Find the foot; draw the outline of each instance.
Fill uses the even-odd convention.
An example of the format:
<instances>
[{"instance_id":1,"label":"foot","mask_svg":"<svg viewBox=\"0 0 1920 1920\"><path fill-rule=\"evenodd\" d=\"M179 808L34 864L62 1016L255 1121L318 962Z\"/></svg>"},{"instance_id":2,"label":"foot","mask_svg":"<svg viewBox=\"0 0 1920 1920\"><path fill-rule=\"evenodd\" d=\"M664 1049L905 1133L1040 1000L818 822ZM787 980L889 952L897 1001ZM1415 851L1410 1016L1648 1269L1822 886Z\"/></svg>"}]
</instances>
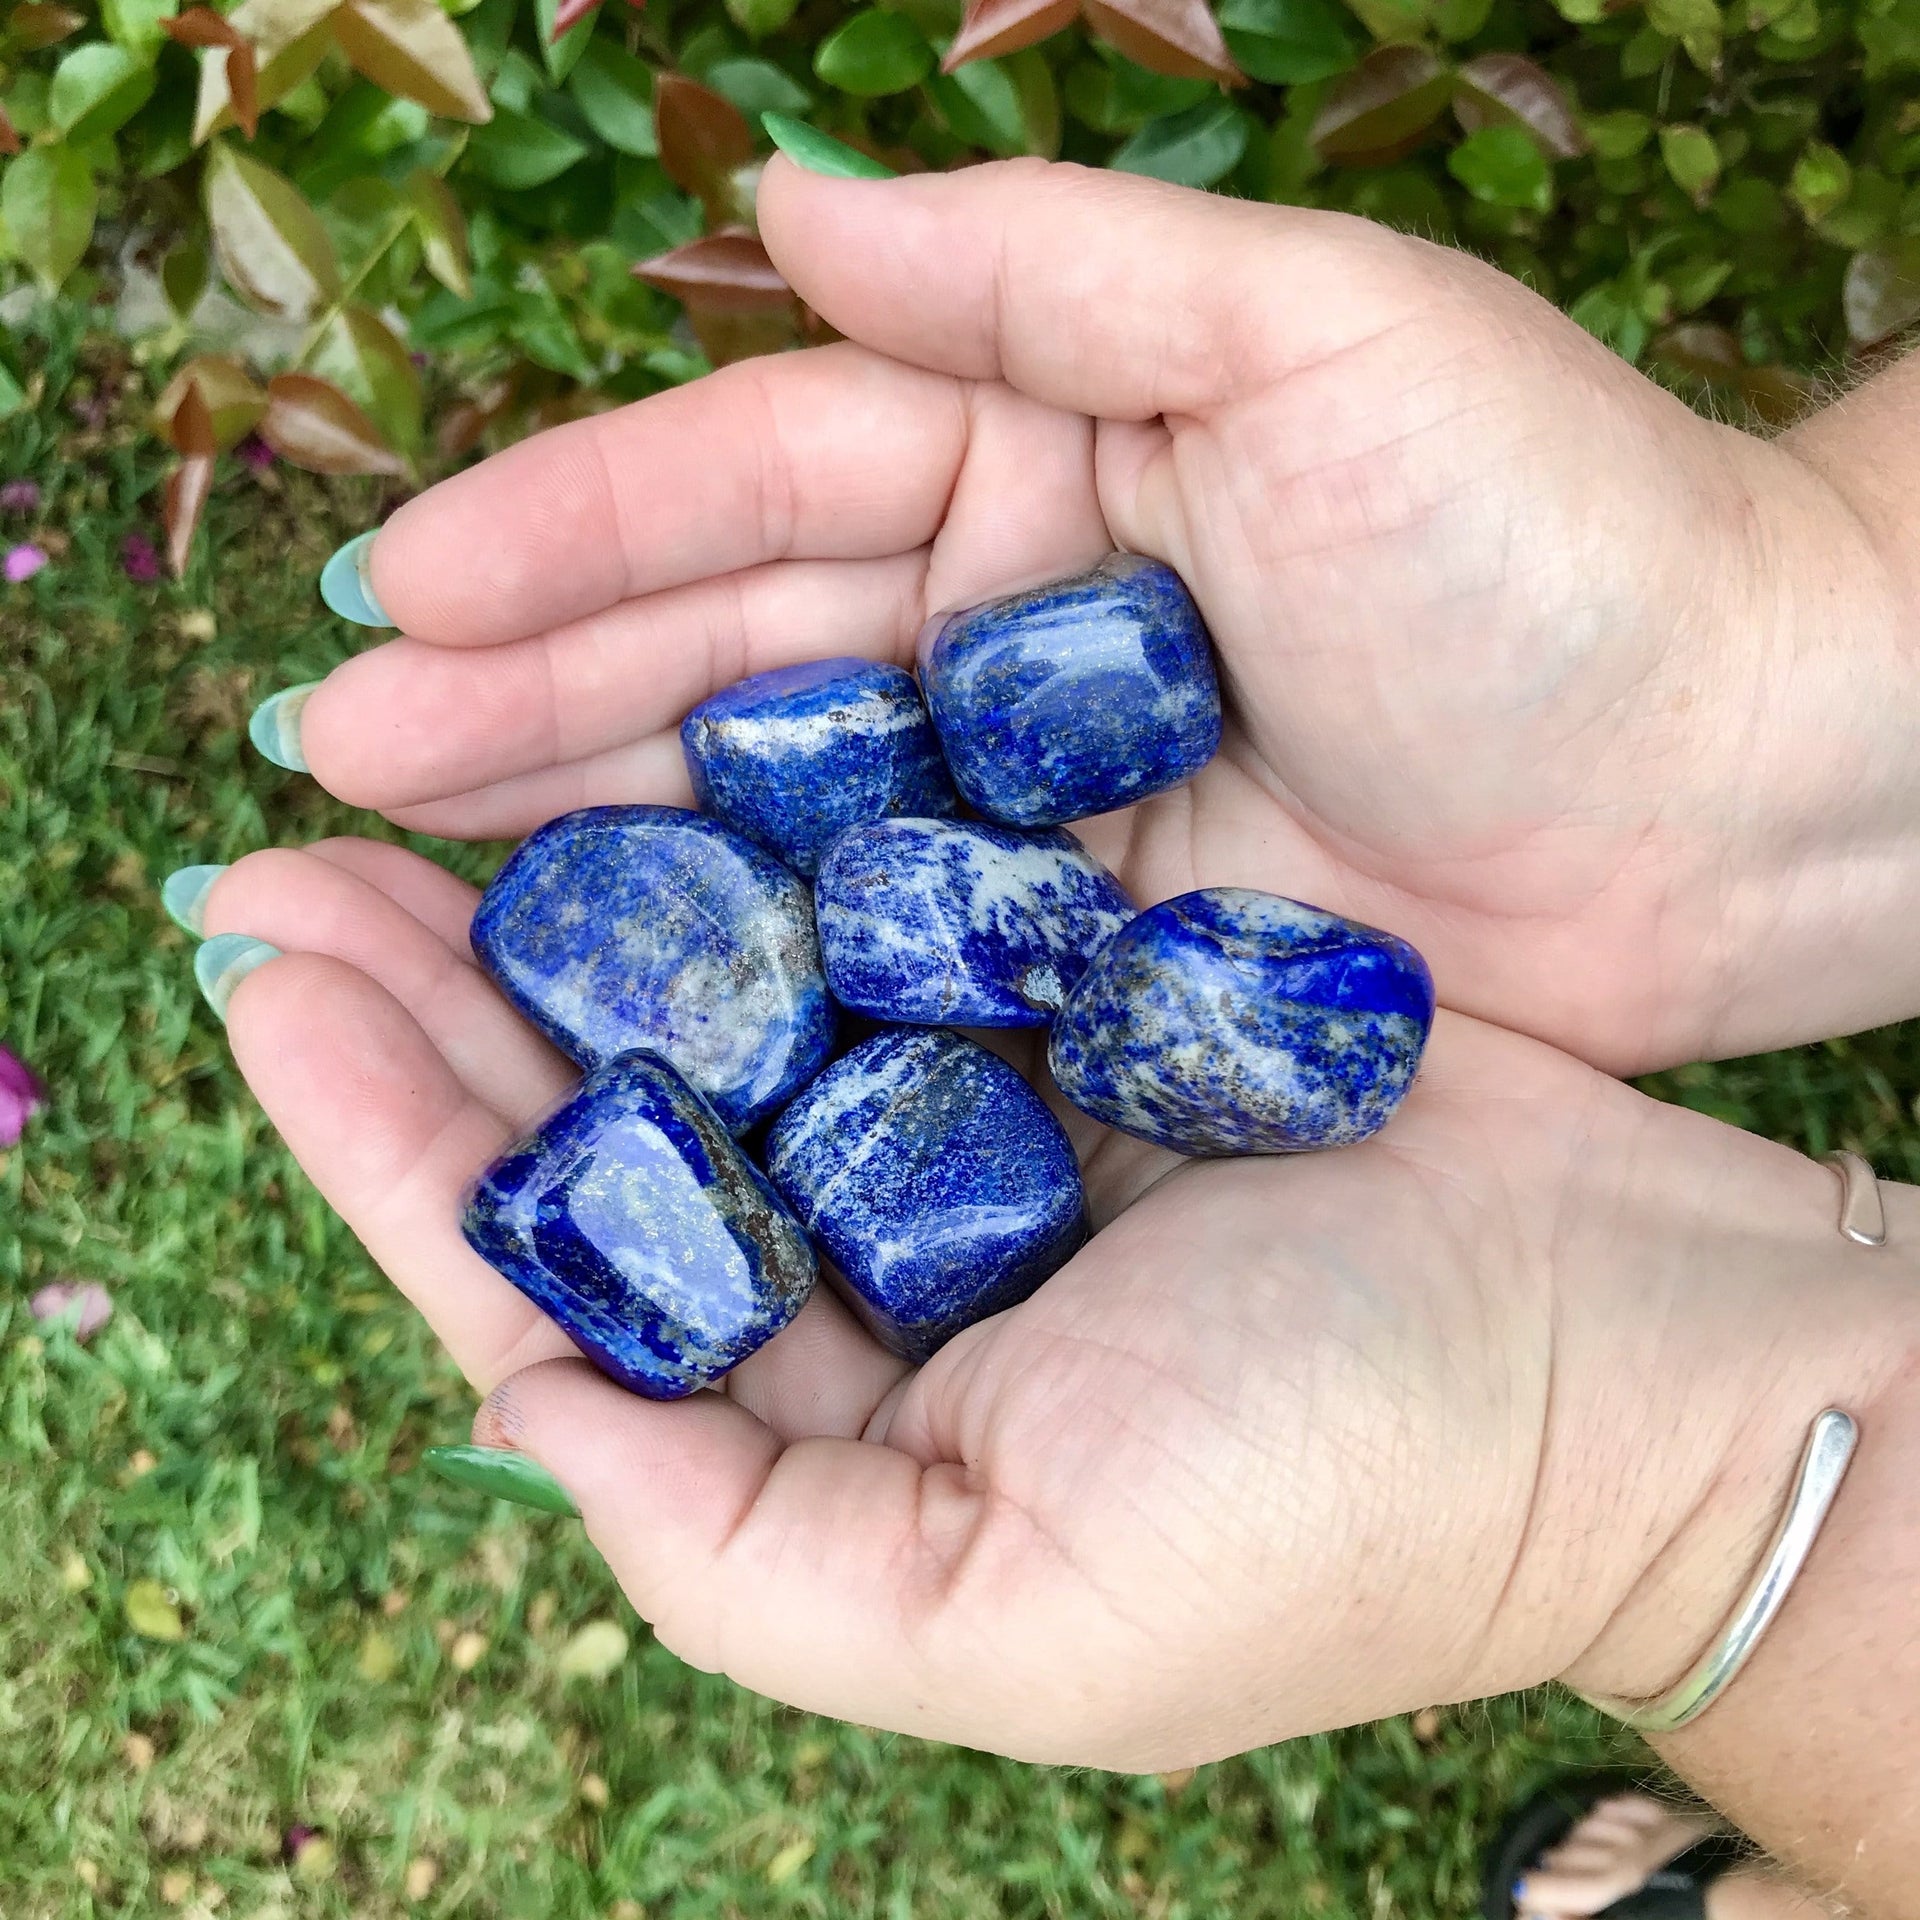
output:
<instances>
[{"instance_id":1,"label":"foot","mask_svg":"<svg viewBox=\"0 0 1920 1920\"><path fill-rule=\"evenodd\" d=\"M1562 1842L1544 1854L1515 1887L1516 1914L1523 1920L1571 1920L1596 1914L1646 1885L1651 1877L1715 1829L1704 1818L1680 1813L1643 1793L1625 1793L1597 1802Z\"/></svg>"}]
</instances>

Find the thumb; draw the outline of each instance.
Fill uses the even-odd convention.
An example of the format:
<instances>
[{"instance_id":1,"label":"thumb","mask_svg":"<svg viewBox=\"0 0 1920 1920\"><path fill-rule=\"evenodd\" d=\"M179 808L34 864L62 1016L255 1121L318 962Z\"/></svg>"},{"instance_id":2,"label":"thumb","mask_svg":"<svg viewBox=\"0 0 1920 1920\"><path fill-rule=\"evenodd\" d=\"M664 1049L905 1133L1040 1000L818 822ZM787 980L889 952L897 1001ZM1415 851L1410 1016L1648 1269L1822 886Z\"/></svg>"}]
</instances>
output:
<instances>
[{"instance_id":1,"label":"thumb","mask_svg":"<svg viewBox=\"0 0 1920 1920\"><path fill-rule=\"evenodd\" d=\"M1444 256L1354 217L1232 200L1107 171L1022 159L882 182L827 179L776 156L759 186L760 233L779 270L810 305L842 333L897 360L972 379L1000 380L1052 406L1114 420L1202 415L1392 325L1418 303L1419 260Z\"/></svg>"}]
</instances>

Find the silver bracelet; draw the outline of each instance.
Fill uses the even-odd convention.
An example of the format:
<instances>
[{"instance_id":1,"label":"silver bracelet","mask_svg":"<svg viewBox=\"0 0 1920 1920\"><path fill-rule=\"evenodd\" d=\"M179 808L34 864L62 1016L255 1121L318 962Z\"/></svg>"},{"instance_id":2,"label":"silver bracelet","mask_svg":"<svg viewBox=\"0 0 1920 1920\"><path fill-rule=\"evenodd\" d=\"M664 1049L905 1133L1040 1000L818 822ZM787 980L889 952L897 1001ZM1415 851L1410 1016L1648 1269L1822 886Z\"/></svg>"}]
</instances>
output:
<instances>
[{"instance_id":1,"label":"silver bracelet","mask_svg":"<svg viewBox=\"0 0 1920 1920\"><path fill-rule=\"evenodd\" d=\"M1813 1421L1794 1489L1759 1571L1717 1639L1676 1684L1654 1699L1632 1700L1571 1690L1602 1712L1640 1733L1670 1733L1691 1724L1707 1711L1743 1669L1784 1604L1821 1531L1857 1448L1860 1430L1854 1418L1838 1408L1828 1408ZM1840 1233L1866 1248L1884 1246L1887 1236L1882 1198L1872 1168L1858 1155L1842 1151L1824 1157L1841 1179Z\"/></svg>"}]
</instances>

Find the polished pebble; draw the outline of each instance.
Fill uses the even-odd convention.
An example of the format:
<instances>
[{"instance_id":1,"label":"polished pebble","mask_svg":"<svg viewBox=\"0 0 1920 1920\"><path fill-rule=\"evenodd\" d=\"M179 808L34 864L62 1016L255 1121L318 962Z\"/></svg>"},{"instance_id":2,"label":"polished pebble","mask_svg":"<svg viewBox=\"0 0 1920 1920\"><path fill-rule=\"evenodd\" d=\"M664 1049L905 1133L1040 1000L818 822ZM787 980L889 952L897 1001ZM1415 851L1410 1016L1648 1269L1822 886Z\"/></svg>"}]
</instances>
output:
<instances>
[{"instance_id":1,"label":"polished pebble","mask_svg":"<svg viewBox=\"0 0 1920 1920\"><path fill-rule=\"evenodd\" d=\"M768 1138L766 1166L774 1185L838 1268L855 1309L888 1349L918 1363L965 1327L1026 1298L1083 1244L1084 1196L1073 1151L1053 1114L1014 1068L971 1041L947 1031L891 1030L869 1039L827 1070L779 1117Z\"/></svg>"},{"instance_id":2,"label":"polished pebble","mask_svg":"<svg viewBox=\"0 0 1920 1920\"><path fill-rule=\"evenodd\" d=\"M714 1110L657 1054L634 1051L604 1064L482 1175L468 1195L462 1227L469 1244L555 1322L606 1373L636 1392L658 1400L682 1397L738 1364L788 1323L808 1298L817 1270L807 1238L757 1170L742 1155Z\"/></svg>"},{"instance_id":3,"label":"polished pebble","mask_svg":"<svg viewBox=\"0 0 1920 1920\"><path fill-rule=\"evenodd\" d=\"M895 818L855 829L836 841L818 875L815 904L827 984L841 1004L880 1020L915 1024L998 1027L1044 1026L1098 950L1133 917L1134 907L1116 878L1064 830L1025 832L986 823Z\"/></svg>"},{"instance_id":4,"label":"polished pebble","mask_svg":"<svg viewBox=\"0 0 1920 1920\"><path fill-rule=\"evenodd\" d=\"M791 1097L830 1057L835 1019L821 969L809 889L779 863L720 823L683 809L636 805L596 808L560 817L539 829L507 861L484 894L470 931L474 954L514 1004L572 1058L588 1068L642 1046L663 1053L738 1134Z\"/></svg>"},{"instance_id":5,"label":"polished pebble","mask_svg":"<svg viewBox=\"0 0 1920 1920\"><path fill-rule=\"evenodd\" d=\"M1191 1156L1292 1152L1351 1144L1373 1135L1390 1119L1414 1078L1435 1009L1432 979L1420 954L1397 937L1297 902L1250 890L1219 888L1190 892L1148 910L1108 943L1072 993L1054 1028L1048 1057L1059 1088L1077 1107L1109 1125Z\"/></svg>"},{"instance_id":6,"label":"polished pebble","mask_svg":"<svg viewBox=\"0 0 1920 1920\"><path fill-rule=\"evenodd\" d=\"M890 815L941 816L955 812L957 801L934 730L912 675L898 667L845 656L767 671L738 682L693 709L681 726L682 745L698 805L805 875L813 875L832 840L849 829Z\"/></svg>"},{"instance_id":7,"label":"polished pebble","mask_svg":"<svg viewBox=\"0 0 1920 1920\"><path fill-rule=\"evenodd\" d=\"M1209 636L1188 590L1173 571L1157 561L1118 553L1086 573L937 618L924 629L920 641L921 681L955 783L966 800L993 820L1024 827L1055 825L1116 809L1183 783L1213 758L1223 721Z\"/></svg>"}]
</instances>

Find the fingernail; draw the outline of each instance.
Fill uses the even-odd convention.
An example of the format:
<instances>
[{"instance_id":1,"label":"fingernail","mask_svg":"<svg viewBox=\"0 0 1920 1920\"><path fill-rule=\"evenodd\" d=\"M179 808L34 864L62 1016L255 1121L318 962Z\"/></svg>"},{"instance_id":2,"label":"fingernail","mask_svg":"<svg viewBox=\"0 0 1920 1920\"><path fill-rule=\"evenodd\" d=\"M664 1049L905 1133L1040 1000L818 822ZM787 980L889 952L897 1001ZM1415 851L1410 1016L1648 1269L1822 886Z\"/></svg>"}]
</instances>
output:
<instances>
[{"instance_id":1,"label":"fingernail","mask_svg":"<svg viewBox=\"0 0 1920 1920\"><path fill-rule=\"evenodd\" d=\"M346 542L325 563L318 584L323 602L336 614L356 624L377 627L395 624L381 606L373 590L368 562L376 531L366 532Z\"/></svg>"},{"instance_id":2,"label":"fingernail","mask_svg":"<svg viewBox=\"0 0 1920 1920\"><path fill-rule=\"evenodd\" d=\"M168 875L162 886L160 896L163 908L176 925L196 937L203 935L205 905L213 884L226 869L226 864L203 864L184 867Z\"/></svg>"},{"instance_id":3,"label":"fingernail","mask_svg":"<svg viewBox=\"0 0 1920 1920\"><path fill-rule=\"evenodd\" d=\"M195 954L194 968L196 980L210 1008L224 1023L231 998L240 983L257 968L280 955L279 948L245 935L229 933L208 938Z\"/></svg>"},{"instance_id":4,"label":"fingernail","mask_svg":"<svg viewBox=\"0 0 1920 1920\"><path fill-rule=\"evenodd\" d=\"M249 722L249 735L256 749L273 764L292 771L306 772L309 768L301 745L301 723L305 704L321 683L313 682L287 688L269 698L256 709Z\"/></svg>"},{"instance_id":5,"label":"fingernail","mask_svg":"<svg viewBox=\"0 0 1920 1920\"><path fill-rule=\"evenodd\" d=\"M465 1445L446 1445L429 1448L422 1457L424 1465L456 1485L537 1510L578 1518L578 1507L551 1473L528 1455L514 1450Z\"/></svg>"},{"instance_id":6,"label":"fingernail","mask_svg":"<svg viewBox=\"0 0 1920 1920\"><path fill-rule=\"evenodd\" d=\"M877 180L899 177L891 168L805 122L778 112L768 111L761 116L763 127L778 149L807 170L830 177Z\"/></svg>"},{"instance_id":7,"label":"fingernail","mask_svg":"<svg viewBox=\"0 0 1920 1920\"><path fill-rule=\"evenodd\" d=\"M1526 1881L1523 1876L1514 1882L1510 1890L1511 1897L1517 1907L1524 1908Z\"/></svg>"}]
</instances>

